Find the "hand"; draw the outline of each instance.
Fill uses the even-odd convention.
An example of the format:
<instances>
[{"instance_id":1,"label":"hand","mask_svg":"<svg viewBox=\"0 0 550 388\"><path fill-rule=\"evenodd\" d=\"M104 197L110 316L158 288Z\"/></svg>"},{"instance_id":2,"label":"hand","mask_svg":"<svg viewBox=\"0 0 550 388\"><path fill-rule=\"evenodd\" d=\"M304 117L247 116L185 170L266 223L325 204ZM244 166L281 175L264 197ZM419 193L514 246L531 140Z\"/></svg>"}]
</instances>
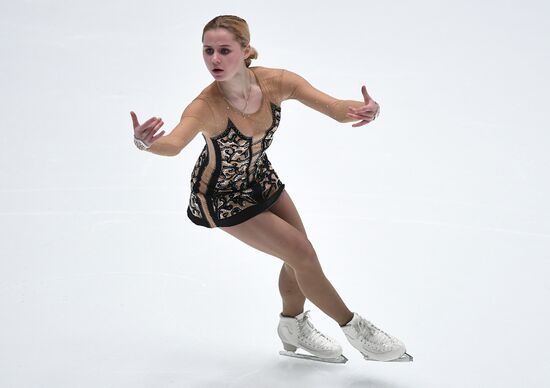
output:
<instances>
[{"instance_id":1,"label":"hand","mask_svg":"<svg viewBox=\"0 0 550 388\"><path fill-rule=\"evenodd\" d=\"M358 127L366 124L374 120L378 114L379 110L379 104L372 99L369 95L367 91L366 86L363 85L361 89L362 93L364 97L365 105L360 107L354 108L350 106L348 110L347 116L361 120L363 120L352 125L354 127Z\"/></svg>"},{"instance_id":2,"label":"hand","mask_svg":"<svg viewBox=\"0 0 550 388\"><path fill-rule=\"evenodd\" d=\"M152 117L140 125L137 118L136 114L132 111L130 111L133 123L134 131L134 136L139 139L146 143L147 146L149 146L153 143L165 133L163 129L159 134L155 135L155 134L160 128L164 124L161 118Z\"/></svg>"}]
</instances>

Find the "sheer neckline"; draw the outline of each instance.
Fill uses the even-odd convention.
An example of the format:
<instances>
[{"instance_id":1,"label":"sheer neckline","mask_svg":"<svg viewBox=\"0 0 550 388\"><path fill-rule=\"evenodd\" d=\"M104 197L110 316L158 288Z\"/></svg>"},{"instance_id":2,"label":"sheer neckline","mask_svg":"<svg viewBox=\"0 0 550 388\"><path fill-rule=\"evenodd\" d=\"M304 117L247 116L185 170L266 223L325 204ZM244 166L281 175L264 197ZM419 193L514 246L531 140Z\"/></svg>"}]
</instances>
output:
<instances>
[{"instance_id":1,"label":"sheer neckline","mask_svg":"<svg viewBox=\"0 0 550 388\"><path fill-rule=\"evenodd\" d=\"M260 89L261 99L259 107L255 112L250 113L246 113L237 108L226 99L217 81L215 81L217 87L217 91L224 100L230 107L230 109L239 114L245 117L251 117L256 115L263 110L266 99L265 92L261 82L259 78L254 71L255 66L254 68L246 68L251 71L254 78L256 82Z\"/></svg>"},{"instance_id":2,"label":"sheer neckline","mask_svg":"<svg viewBox=\"0 0 550 388\"><path fill-rule=\"evenodd\" d=\"M219 134L213 137L210 137L211 140L216 140L224 136L232 129L236 131L239 136L247 140L254 141L256 136L252 135L252 136L247 135L240 131L233 121L228 117L228 122L225 130ZM280 111L281 107L272 102L270 102L270 109L271 113L272 121L271 125L266 129L260 133L259 138L260 140L264 139L271 130L277 125L276 118L276 111Z\"/></svg>"}]
</instances>

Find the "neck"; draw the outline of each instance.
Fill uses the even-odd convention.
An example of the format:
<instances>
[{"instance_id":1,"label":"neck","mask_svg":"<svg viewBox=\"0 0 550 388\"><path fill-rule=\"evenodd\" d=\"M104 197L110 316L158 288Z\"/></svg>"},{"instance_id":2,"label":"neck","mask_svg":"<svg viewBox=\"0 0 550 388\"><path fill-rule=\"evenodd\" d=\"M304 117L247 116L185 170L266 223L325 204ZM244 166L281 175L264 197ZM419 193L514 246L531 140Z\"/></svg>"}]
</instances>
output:
<instances>
[{"instance_id":1,"label":"neck","mask_svg":"<svg viewBox=\"0 0 550 388\"><path fill-rule=\"evenodd\" d=\"M230 79L223 81L216 81L226 98L230 99L233 98L241 98L246 99L249 95L251 86L252 78L250 71L247 67L245 67L239 71Z\"/></svg>"}]
</instances>

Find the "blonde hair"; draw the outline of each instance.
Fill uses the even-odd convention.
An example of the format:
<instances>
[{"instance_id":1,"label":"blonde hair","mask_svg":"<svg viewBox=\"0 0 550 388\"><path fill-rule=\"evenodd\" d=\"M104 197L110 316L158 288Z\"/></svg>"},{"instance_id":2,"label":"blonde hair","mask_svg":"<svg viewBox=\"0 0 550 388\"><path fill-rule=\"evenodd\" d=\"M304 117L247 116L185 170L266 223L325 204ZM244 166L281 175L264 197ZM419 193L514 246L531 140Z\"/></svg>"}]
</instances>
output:
<instances>
[{"instance_id":1,"label":"blonde hair","mask_svg":"<svg viewBox=\"0 0 550 388\"><path fill-rule=\"evenodd\" d=\"M231 15L220 15L209 21L204 27L201 40L203 41L205 32L209 30L220 28L224 28L233 34L236 41L240 44L243 49L250 43L250 34L247 22L243 19L237 16ZM246 67L250 66L252 60L258 58L258 52L254 47L250 46L250 54L245 60Z\"/></svg>"}]
</instances>

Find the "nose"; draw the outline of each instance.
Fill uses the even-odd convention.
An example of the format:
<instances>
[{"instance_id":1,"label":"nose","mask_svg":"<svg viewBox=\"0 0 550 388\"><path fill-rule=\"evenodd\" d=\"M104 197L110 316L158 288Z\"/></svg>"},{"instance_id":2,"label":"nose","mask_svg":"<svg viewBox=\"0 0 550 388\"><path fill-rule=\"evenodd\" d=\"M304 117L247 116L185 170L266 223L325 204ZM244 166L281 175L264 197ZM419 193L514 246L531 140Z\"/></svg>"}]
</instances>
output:
<instances>
[{"instance_id":1,"label":"nose","mask_svg":"<svg viewBox=\"0 0 550 388\"><path fill-rule=\"evenodd\" d=\"M217 54L215 52L212 56L212 63L215 64L219 64L219 58Z\"/></svg>"}]
</instances>

